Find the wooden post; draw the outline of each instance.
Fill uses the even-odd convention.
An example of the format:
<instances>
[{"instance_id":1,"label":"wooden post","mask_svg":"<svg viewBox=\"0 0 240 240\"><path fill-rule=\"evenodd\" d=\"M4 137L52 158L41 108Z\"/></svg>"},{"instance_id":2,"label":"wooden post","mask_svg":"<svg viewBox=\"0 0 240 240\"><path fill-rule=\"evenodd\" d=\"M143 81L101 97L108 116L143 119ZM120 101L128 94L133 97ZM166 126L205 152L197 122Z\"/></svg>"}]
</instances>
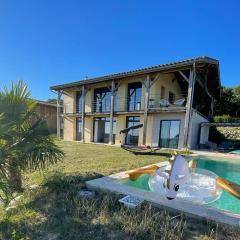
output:
<instances>
[{"instance_id":1,"label":"wooden post","mask_svg":"<svg viewBox=\"0 0 240 240\"><path fill-rule=\"evenodd\" d=\"M82 123L82 143L85 143L85 94L86 96L85 91L85 87L83 84L82 89L82 115L81 113L82 117L81 115L82 119L81 118L82 122L81 120Z\"/></svg>"},{"instance_id":2,"label":"wooden post","mask_svg":"<svg viewBox=\"0 0 240 240\"><path fill-rule=\"evenodd\" d=\"M185 124L184 129L183 146L184 148L188 148L188 144L189 134L190 128L189 127L191 123L192 107L194 91L195 82L196 78L195 66L195 62L193 67L194 68L190 70L189 80L188 83L189 83L188 88L188 94L186 107Z\"/></svg>"},{"instance_id":3,"label":"wooden post","mask_svg":"<svg viewBox=\"0 0 240 240\"><path fill-rule=\"evenodd\" d=\"M114 144L113 134L114 120L114 103L115 87L115 83L116 82L112 81L111 90L110 106L110 131L109 140L109 144Z\"/></svg>"},{"instance_id":4,"label":"wooden post","mask_svg":"<svg viewBox=\"0 0 240 240\"><path fill-rule=\"evenodd\" d=\"M148 112L149 97L151 84L150 81L150 77L148 74L145 80L145 84L144 84L146 89L145 93L144 102L144 116L143 129L143 133L142 144L145 145L146 143L147 128Z\"/></svg>"},{"instance_id":5,"label":"wooden post","mask_svg":"<svg viewBox=\"0 0 240 240\"><path fill-rule=\"evenodd\" d=\"M61 95L62 95L61 91L58 91L57 94L57 136L60 140L61 136Z\"/></svg>"}]
</instances>

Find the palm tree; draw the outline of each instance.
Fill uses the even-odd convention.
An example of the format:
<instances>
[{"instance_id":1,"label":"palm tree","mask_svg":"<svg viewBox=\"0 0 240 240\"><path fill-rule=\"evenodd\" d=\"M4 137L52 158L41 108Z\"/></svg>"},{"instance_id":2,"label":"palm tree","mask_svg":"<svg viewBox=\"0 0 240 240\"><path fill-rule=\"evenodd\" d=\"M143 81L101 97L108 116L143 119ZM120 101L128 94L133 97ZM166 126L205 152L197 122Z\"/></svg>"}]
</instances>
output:
<instances>
[{"instance_id":1,"label":"palm tree","mask_svg":"<svg viewBox=\"0 0 240 240\"><path fill-rule=\"evenodd\" d=\"M18 191L22 191L22 182L21 171L28 169L34 170L39 169L43 169L50 165L55 163L63 158L64 154L61 150L55 143L53 137L51 137L47 127L46 121L38 116L35 111L36 107L36 103L30 97L30 93L27 89L27 86L20 81L15 84L13 82L9 91L6 87L0 92L0 187L3 193L6 195L10 192Z\"/></svg>"}]
</instances>

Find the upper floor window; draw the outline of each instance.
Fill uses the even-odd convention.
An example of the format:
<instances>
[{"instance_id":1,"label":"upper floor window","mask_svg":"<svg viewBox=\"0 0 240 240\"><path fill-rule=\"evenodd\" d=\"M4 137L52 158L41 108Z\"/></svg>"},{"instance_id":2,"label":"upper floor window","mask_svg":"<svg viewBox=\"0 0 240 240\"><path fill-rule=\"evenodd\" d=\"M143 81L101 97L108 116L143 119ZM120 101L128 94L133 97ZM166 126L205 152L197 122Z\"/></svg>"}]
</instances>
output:
<instances>
[{"instance_id":1,"label":"upper floor window","mask_svg":"<svg viewBox=\"0 0 240 240\"><path fill-rule=\"evenodd\" d=\"M76 94L76 113L81 113L82 111L82 92L81 91L77 91Z\"/></svg>"},{"instance_id":2,"label":"upper floor window","mask_svg":"<svg viewBox=\"0 0 240 240\"><path fill-rule=\"evenodd\" d=\"M142 87L142 83L140 82L135 82L137 83L132 83L128 84L128 111L132 111L141 110L141 99Z\"/></svg>"},{"instance_id":3,"label":"upper floor window","mask_svg":"<svg viewBox=\"0 0 240 240\"><path fill-rule=\"evenodd\" d=\"M99 88L94 90L94 102L93 106L94 108L94 112L110 112L110 104L111 92L110 88L105 87L103 88ZM117 109L117 95L115 95L114 98L114 111L118 110Z\"/></svg>"},{"instance_id":4,"label":"upper floor window","mask_svg":"<svg viewBox=\"0 0 240 240\"><path fill-rule=\"evenodd\" d=\"M94 90L94 111L97 112L109 112L110 110L110 100L111 92L109 88L99 88Z\"/></svg>"},{"instance_id":5,"label":"upper floor window","mask_svg":"<svg viewBox=\"0 0 240 240\"><path fill-rule=\"evenodd\" d=\"M174 103L175 99L175 94L173 92L169 91L169 101L172 105Z\"/></svg>"},{"instance_id":6,"label":"upper floor window","mask_svg":"<svg viewBox=\"0 0 240 240\"><path fill-rule=\"evenodd\" d=\"M164 99L165 97L165 87L163 86L161 86L161 99Z\"/></svg>"}]
</instances>

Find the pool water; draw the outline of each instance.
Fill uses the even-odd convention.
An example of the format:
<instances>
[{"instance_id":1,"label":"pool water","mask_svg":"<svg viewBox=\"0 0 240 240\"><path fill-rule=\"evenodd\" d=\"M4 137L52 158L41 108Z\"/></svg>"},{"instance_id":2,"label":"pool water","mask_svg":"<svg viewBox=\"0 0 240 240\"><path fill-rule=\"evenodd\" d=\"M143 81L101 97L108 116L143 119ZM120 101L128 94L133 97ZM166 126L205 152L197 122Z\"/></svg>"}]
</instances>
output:
<instances>
[{"instance_id":1,"label":"pool water","mask_svg":"<svg viewBox=\"0 0 240 240\"><path fill-rule=\"evenodd\" d=\"M236 154L240 155L240 150L236 150L229 153Z\"/></svg>"},{"instance_id":2,"label":"pool water","mask_svg":"<svg viewBox=\"0 0 240 240\"><path fill-rule=\"evenodd\" d=\"M210 159L202 157L196 158L197 162L197 168L200 168L212 171L213 172L219 176L224 178L230 181L240 184L240 160L235 159L235 160L224 159L218 160L220 159ZM213 203L212 203L208 205L219 209L221 209L226 210L235 213L239 213L240 215L240 200L236 198L230 194L225 191L223 191L221 198ZM121 183L125 185L142 189L146 191L151 191L148 185L149 175L145 174L140 177L136 181L132 181L128 179L122 181Z\"/></svg>"},{"instance_id":3,"label":"pool water","mask_svg":"<svg viewBox=\"0 0 240 240\"><path fill-rule=\"evenodd\" d=\"M215 173L219 176L224 178L230 181L240 184L240 160L234 159L236 160L227 160L229 159L222 160L218 160L202 158L197 159L197 167L209 170ZM230 211L236 213L240 213L240 200L225 191L223 191L221 198L215 202L211 204L210 205L217 208Z\"/></svg>"}]
</instances>

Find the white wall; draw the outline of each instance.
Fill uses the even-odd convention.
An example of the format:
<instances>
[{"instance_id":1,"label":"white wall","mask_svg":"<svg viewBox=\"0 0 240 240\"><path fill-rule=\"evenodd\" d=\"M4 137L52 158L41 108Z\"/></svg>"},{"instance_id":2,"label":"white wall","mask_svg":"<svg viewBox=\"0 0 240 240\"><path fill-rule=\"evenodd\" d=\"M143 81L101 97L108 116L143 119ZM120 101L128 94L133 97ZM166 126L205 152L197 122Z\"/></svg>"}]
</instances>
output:
<instances>
[{"instance_id":1,"label":"white wall","mask_svg":"<svg viewBox=\"0 0 240 240\"><path fill-rule=\"evenodd\" d=\"M209 133L210 126L203 126L200 130L200 144L206 144L207 141L208 143Z\"/></svg>"},{"instance_id":2,"label":"white wall","mask_svg":"<svg viewBox=\"0 0 240 240\"><path fill-rule=\"evenodd\" d=\"M197 112L198 111L193 110L193 112L191 118L189 133L188 143L188 147L191 149L197 149L198 147L199 140L200 136L200 129L201 123L205 122L209 122L209 120L205 117ZM208 139L208 136L205 136L205 138L207 137Z\"/></svg>"}]
</instances>

